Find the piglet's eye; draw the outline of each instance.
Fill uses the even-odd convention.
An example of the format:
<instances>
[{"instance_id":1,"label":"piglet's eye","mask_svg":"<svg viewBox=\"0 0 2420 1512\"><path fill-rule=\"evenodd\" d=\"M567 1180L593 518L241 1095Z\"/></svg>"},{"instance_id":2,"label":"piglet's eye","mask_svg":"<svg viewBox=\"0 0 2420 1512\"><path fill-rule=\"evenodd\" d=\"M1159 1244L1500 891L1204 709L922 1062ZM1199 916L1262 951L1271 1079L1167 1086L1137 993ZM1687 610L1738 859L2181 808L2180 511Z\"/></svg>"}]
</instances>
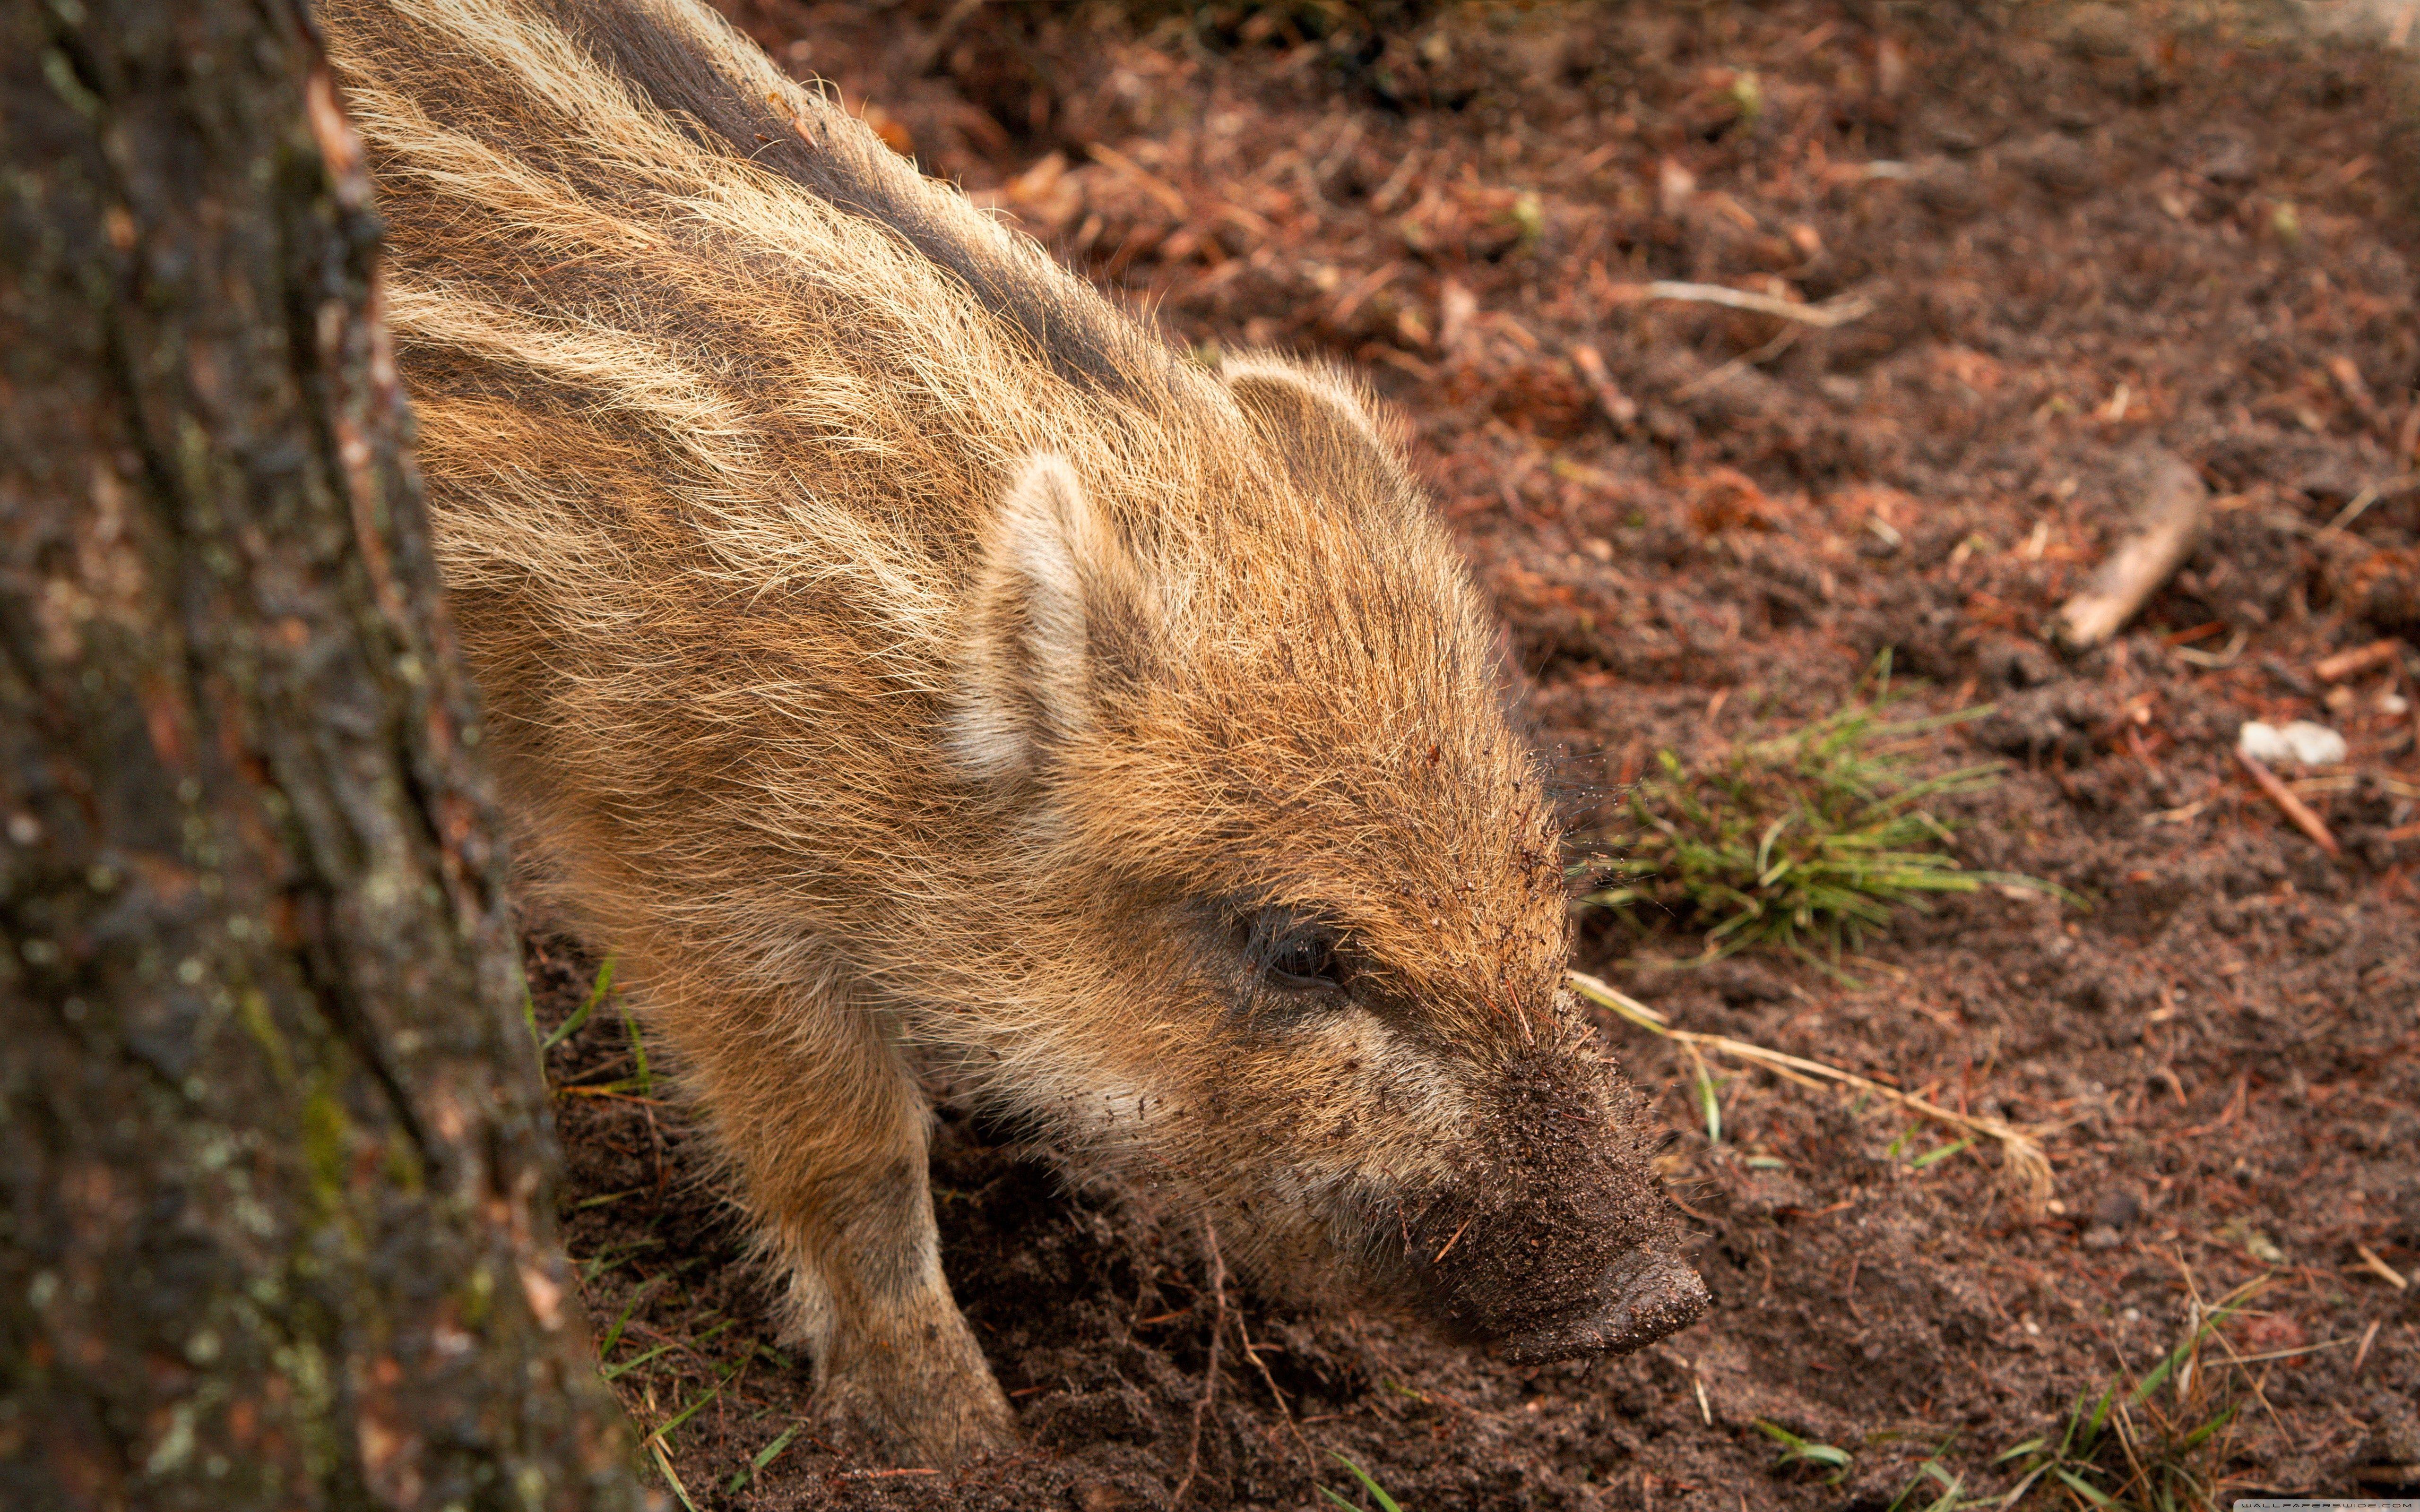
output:
<instances>
[{"instance_id":1,"label":"piglet's eye","mask_svg":"<svg viewBox=\"0 0 2420 1512\"><path fill-rule=\"evenodd\" d=\"M1299 918L1286 910L1265 909L1253 922L1247 954L1272 986L1298 991L1342 986L1344 976L1337 932L1324 924Z\"/></svg>"},{"instance_id":2,"label":"piglet's eye","mask_svg":"<svg viewBox=\"0 0 2420 1512\"><path fill-rule=\"evenodd\" d=\"M1340 980L1333 940L1318 933L1311 933L1286 941L1272 957L1267 969L1272 978L1290 985L1308 985L1321 981L1334 983Z\"/></svg>"}]
</instances>

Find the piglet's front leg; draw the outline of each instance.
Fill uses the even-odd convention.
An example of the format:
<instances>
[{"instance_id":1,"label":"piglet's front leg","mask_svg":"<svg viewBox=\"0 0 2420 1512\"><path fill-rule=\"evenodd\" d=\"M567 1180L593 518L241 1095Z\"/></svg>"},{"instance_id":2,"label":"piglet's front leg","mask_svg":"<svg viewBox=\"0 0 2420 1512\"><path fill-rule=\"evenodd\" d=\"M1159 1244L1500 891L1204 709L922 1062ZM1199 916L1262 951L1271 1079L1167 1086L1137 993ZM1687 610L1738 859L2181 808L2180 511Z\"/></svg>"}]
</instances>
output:
<instances>
[{"instance_id":1,"label":"piglet's front leg","mask_svg":"<svg viewBox=\"0 0 2420 1512\"><path fill-rule=\"evenodd\" d=\"M760 1249L786 1288L784 1338L812 1354L819 1397L827 1410L884 1441L899 1464L940 1467L1015 1443L1014 1415L956 1304L941 1269L926 1168L930 1107L872 1017L836 1000L773 1005L704 1002L691 993L659 1014L692 1074L693 1088L725 1153L741 1175Z\"/></svg>"}]
</instances>

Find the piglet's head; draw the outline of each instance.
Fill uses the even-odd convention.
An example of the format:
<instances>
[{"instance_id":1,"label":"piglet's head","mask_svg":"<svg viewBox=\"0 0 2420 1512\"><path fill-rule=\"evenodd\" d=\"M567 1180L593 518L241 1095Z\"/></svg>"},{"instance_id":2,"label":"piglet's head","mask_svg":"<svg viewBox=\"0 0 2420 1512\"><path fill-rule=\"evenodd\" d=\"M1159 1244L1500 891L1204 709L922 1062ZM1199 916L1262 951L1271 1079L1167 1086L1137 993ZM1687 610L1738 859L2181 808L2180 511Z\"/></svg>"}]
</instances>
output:
<instances>
[{"instance_id":1,"label":"piglet's head","mask_svg":"<svg viewBox=\"0 0 2420 1512\"><path fill-rule=\"evenodd\" d=\"M966 1056L991 1098L1047 1137L1212 1218L1226 1244L1272 1287L1394 1304L1527 1361L1636 1349L1693 1320L1707 1293L1677 1251L1637 1107L1560 984L1567 936L1557 834L1536 761L1509 726L1494 626L1384 426L1351 385L1332 374L1259 361L1231 367L1194 417L1152 449L1102 444L1032 455L1012 471L975 563L946 733L971 789L1008 837L985 935L960 943L987 1003Z\"/></svg>"}]
</instances>

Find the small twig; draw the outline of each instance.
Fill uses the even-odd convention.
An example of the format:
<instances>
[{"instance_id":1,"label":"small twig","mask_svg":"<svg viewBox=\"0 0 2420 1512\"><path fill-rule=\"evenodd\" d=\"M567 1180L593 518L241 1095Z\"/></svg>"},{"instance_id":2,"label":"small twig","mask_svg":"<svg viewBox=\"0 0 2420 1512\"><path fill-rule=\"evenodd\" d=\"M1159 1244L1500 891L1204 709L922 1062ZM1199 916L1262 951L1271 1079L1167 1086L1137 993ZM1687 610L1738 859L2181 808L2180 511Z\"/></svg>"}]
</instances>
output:
<instances>
[{"instance_id":1,"label":"small twig","mask_svg":"<svg viewBox=\"0 0 2420 1512\"><path fill-rule=\"evenodd\" d=\"M2311 669L2315 677L2323 682L2341 682L2379 666L2391 663L2402 649L2404 643L2398 639L2387 638L2352 649L2334 654L2316 662Z\"/></svg>"},{"instance_id":2,"label":"small twig","mask_svg":"<svg viewBox=\"0 0 2420 1512\"><path fill-rule=\"evenodd\" d=\"M1214 1403L1220 1365L1220 1350L1227 1320L1224 1267L1214 1226L1205 1218L1203 1225L1204 1248L1209 1263L1215 1311L1202 1391L1194 1407L1187 1466L1184 1475L1171 1496L1170 1507L1179 1506L1199 1473L1202 1439L1206 1418Z\"/></svg>"},{"instance_id":3,"label":"small twig","mask_svg":"<svg viewBox=\"0 0 2420 1512\"><path fill-rule=\"evenodd\" d=\"M2211 670L2222 670L2233 665L2248 641L2248 631L2239 626L2233 632L2226 648L2218 653L2206 652L2191 646L2180 645L2173 648L2173 656L2192 665Z\"/></svg>"},{"instance_id":4,"label":"small twig","mask_svg":"<svg viewBox=\"0 0 2420 1512\"><path fill-rule=\"evenodd\" d=\"M1286 1400L1264 1362L1260 1358L1249 1334L1241 1309L1235 1315L1236 1327L1244 1352L1253 1365L1268 1388L1289 1431L1305 1454L1308 1464L1315 1471L1319 1463L1318 1455L1300 1430Z\"/></svg>"},{"instance_id":5,"label":"small twig","mask_svg":"<svg viewBox=\"0 0 2420 1512\"><path fill-rule=\"evenodd\" d=\"M2227 1355L2280 1434L2296 1452L2300 1452L2302 1445L2266 1395L2261 1383L2247 1367L2248 1363L2237 1350L2222 1331L2213 1328L2209 1335Z\"/></svg>"},{"instance_id":6,"label":"small twig","mask_svg":"<svg viewBox=\"0 0 2420 1512\"><path fill-rule=\"evenodd\" d=\"M1357 281L1340 297L1326 317L1331 327L1342 331L1360 306L1400 274L1402 264L1388 263L1382 265Z\"/></svg>"},{"instance_id":7,"label":"small twig","mask_svg":"<svg viewBox=\"0 0 2420 1512\"><path fill-rule=\"evenodd\" d=\"M2339 844L2322 819L2297 796L2258 759L2238 748L2237 759L2271 801L2299 828L2333 858L2341 856Z\"/></svg>"},{"instance_id":8,"label":"small twig","mask_svg":"<svg viewBox=\"0 0 2420 1512\"><path fill-rule=\"evenodd\" d=\"M1637 422L1638 406L1614 383L1601 353L1594 345L1583 342L1570 347L1570 354L1607 419L1620 430L1627 431Z\"/></svg>"},{"instance_id":9,"label":"small twig","mask_svg":"<svg viewBox=\"0 0 2420 1512\"><path fill-rule=\"evenodd\" d=\"M1801 334L1801 327L1786 327L1775 338L1751 351L1737 356L1684 383L1673 391L1674 399L1685 399L1721 385L1742 371L1763 363L1788 349ZM1877 518L1872 521L1885 531L1891 529Z\"/></svg>"},{"instance_id":10,"label":"small twig","mask_svg":"<svg viewBox=\"0 0 2420 1512\"><path fill-rule=\"evenodd\" d=\"M1378 189L1370 197L1367 207L1370 212L1376 215L1384 215L1391 209L1419 165L1424 149L1416 146L1404 158Z\"/></svg>"},{"instance_id":11,"label":"small twig","mask_svg":"<svg viewBox=\"0 0 2420 1512\"><path fill-rule=\"evenodd\" d=\"M1087 148L1095 160L1135 184L1171 216L1182 223L1189 216L1190 207L1184 194L1167 180L1123 153L1096 141Z\"/></svg>"},{"instance_id":12,"label":"small twig","mask_svg":"<svg viewBox=\"0 0 2420 1512\"><path fill-rule=\"evenodd\" d=\"M2088 649L2111 639L2178 568L2202 536L2210 513L2207 490L2196 471L2170 453L2155 452L2137 513L2135 530L2117 548L2086 590L2071 598L2055 614L2051 626L2053 637L2071 650Z\"/></svg>"},{"instance_id":13,"label":"small twig","mask_svg":"<svg viewBox=\"0 0 2420 1512\"><path fill-rule=\"evenodd\" d=\"M1475 1219L1475 1214L1473 1218L1466 1218L1436 1254L1432 1263L1440 1263L1452 1249Z\"/></svg>"},{"instance_id":14,"label":"small twig","mask_svg":"<svg viewBox=\"0 0 2420 1512\"><path fill-rule=\"evenodd\" d=\"M2130 1475L2125 1487L2119 1488L2121 1495L2137 1484L2149 1484L2149 1475L2135 1450L2131 1416L2126 1400L2121 1396L2115 1403L2116 1410L2110 1423L2117 1428L2117 1437L2130 1467Z\"/></svg>"},{"instance_id":15,"label":"small twig","mask_svg":"<svg viewBox=\"0 0 2420 1512\"><path fill-rule=\"evenodd\" d=\"M2420 472L2403 474L2381 483L2365 486L2324 526L2312 530L2305 524L2303 531L2317 540L2325 541L2347 534L2349 527L2375 503L2398 498L2420 486Z\"/></svg>"},{"instance_id":16,"label":"small twig","mask_svg":"<svg viewBox=\"0 0 2420 1512\"><path fill-rule=\"evenodd\" d=\"M2323 537L2334 534L2343 534L2381 495L2378 486L2372 486L2364 488L2337 513L2319 533Z\"/></svg>"},{"instance_id":17,"label":"small twig","mask_svg":"<svg viewBox=\"0 0 2420 1512\"><path fill-rule=\"evenodd\" d=\"M605 1086L566 1086L553 1088L558 1095L600 1098L645 1105L666 1105L665 1100L637 1095L618 1090L618 1084Z\"/></svg>"},{"instance_id":18,"label":"small twig","mask_svg":"<svg viewBox=\"0 0 2420 1512\"><path fill-rule=\"evenodd\" d=\"M1660 1013L1600 980L1573 969L1565 974L1576 991L1639 1026L1690 1049L1731 1056L1800 1081L1813 1077L1847 1086L1897 1103L1923 1117L1992 1140L1999 1145L2010 1168L2023 1176L2028 1199L2038 1206L2054 1192L2053 1167L2038 1140L2025 1130L1997 1118L1958 1113L1918 1097L1830 1065L1722 1036L1707 1035L1673 1027Z\"/></svg>"},{"instance_id":19,"label":"small twig","mask_svg":"<svg viewBox=\"0 0 2420 1512\"><path fill-rule=\"evenodd\" d=\"M2237 1357L2236 1363L2245 1365L2279 1359L2290 1358L2355 1344L2355 1340L2350 1337L2343 1337L2312 1344L2280 1349Z\"/></svg>"},{"instance_id":20,"label":"small twig","mask_svg":"<svg viewBox=\"0 0 2420 1512\"><path fill-rule=\"evenodd\" d=\"M2218 1117L2210 1123L2194 1126L2181 1131L2180 1138L2197 1138L2227 1127L2243 1112L2248 1101L2248 1083L2249 1072L2240 1074L2235 1089ZM2217 1242L2205 1240L2204 1242L2213 1243Z\"/></svg>"},{"instance_id":21,"label":"small twig","mask_svg":"<svg viewBox=\"0 0 2420 1512\"><path fill-rule=\"evenodd\" d=\"M1861 295L1845 295L1816 304L1795 302L1771 295L1735 289L1719 285L1657 280L1637 288L1632 299L1705 303L1779 317L1821 328L1833 328L1862 317L1873 309L1871 301Z\"/></svg>"},{"instance_id":22,"label":"small twig","mask_svg":"<svg viewBox=\"0 0 2420 1512\"><path fill-rule=\"evenodd\" d=\"M913 77L928 71L939 59L964 23L984 5L985 0L956 0L923 42L911 52L907 76Z\"/></svg>"},{"instance_id":23,"label":"small twig","mask_svg":"<svg viewBox=\"0 0 2420 1512\"><path fill-rule=\"evenodd\" d=\"M2383 1279L2398 1291L2405 1290L2410 1284L2409 1280L2393 1268L2366 1244L2356 1242L2354 1247L2363 1263L2363 1268Z\"/></svg>"}]
</instances>

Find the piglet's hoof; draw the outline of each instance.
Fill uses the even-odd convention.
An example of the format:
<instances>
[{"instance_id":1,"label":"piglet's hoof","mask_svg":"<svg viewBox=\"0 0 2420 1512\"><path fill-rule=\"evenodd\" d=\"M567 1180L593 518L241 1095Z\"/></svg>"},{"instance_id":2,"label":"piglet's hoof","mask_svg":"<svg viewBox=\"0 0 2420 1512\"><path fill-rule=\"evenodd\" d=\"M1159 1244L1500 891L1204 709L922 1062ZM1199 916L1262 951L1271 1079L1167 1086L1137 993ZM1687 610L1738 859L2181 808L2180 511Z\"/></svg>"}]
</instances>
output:
<instances>
[{"instance_id":1,"label":"piglet's hoof","mask_svg":"<svg viewBox=\"0 0 2420 1512\"><path fill-rule=\"evenodd\" d=\"M927 1381L908 1381L894 1374L889 1380L829 1377L816 1392L819 1405L852 1447L862 1445L872 1458L900 1468L953 1469L977 1457L1006 1452L1020 1446L1014 1412L987 1372L981 1379L939 1384Z\"/></svg>"}]
</instances>

